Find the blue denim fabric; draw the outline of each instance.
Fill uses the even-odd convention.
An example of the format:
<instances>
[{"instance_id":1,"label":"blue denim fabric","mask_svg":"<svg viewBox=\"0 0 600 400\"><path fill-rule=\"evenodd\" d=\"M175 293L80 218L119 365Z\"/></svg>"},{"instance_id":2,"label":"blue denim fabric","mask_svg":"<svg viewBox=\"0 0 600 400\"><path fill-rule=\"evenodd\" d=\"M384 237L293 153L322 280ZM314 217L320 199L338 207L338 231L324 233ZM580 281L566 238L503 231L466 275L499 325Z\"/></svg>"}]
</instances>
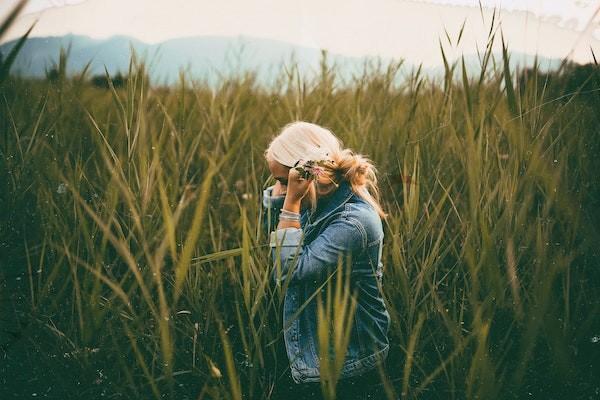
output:
<instances>
[{"instance_id":1,"label":"blue denim fabric","mask_svg":"<svg viewBox=\"0 0 600 400\"><path fill-rule=\"evenodd\" d=\"M271 196L273 185L263 191L263 231L268 234L272 257L274 264L271 277L278 286L289 280L285 293L283 312L284 327L289 326L284 332L284 340L293 379L298 383L320 381L318 350L316 301L314 297L294 320L294 314L325 281L338 266L338 255L351 254L351 290L357 289L357 305L344 364L341 373L341 379L359 375L376 367L377 363L385 361L389 350L388 334L390 317L381 294L383 267L381 259L384 234L381 219L372 205L353 192L348 181L343 181L331 195L319 199L318 206L314 214L308 209L301 210L301 228L289 228L277 229L278 217L286 196Z\"/></svg>"}]
</instances>

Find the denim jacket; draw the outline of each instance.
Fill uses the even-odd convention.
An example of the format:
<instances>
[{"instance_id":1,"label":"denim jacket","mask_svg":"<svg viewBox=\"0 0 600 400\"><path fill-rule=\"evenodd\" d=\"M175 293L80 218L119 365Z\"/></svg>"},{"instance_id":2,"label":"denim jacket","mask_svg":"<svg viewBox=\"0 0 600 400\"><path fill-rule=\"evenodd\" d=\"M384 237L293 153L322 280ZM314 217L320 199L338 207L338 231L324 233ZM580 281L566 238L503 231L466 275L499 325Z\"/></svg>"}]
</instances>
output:
<instances>
[{"instance_id":1,"label":"denim jacket","mask_svg":"<svg viewBox=\"0 0 600 400\"><path fill-rule=\"evenodd\" d=\"M289 228L277 229L279 212L283 206L285 195L271 196L273 185L263 191L263 230L268 236L274 266L270 278L278 285L290 279L285 293L283 310L284 336L285 346L290 364L292 377L296 383L320 381L317 330L317 309L314 297L296 318L292 320L296 312L338 266L338 253L351 254L351 271L350 282L352 290L357 289L357 302L345 359L340 378L360 375L374 368L387 357L389 347L388 334L390 318L381 294L383 266L381 261L383 241L383 228L381 219L372 205L353 192L349 183L344 180L332 194L320 199L313 215L310 209L301 210L301 228ZM279 257L281 276L278 272L276 257ZM288 271L292 271L291 277L287 278Z\"/></svg>"}]
</instances>

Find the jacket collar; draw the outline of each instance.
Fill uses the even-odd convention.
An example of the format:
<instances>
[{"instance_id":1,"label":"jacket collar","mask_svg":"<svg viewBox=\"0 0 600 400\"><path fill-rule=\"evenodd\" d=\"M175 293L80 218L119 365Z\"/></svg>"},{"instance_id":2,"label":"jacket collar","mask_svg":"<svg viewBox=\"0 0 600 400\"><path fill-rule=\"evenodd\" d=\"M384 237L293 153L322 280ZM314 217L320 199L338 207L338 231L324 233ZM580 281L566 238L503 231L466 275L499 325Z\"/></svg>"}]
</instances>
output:
<instances>
[{"instance_id":1,"label":"jacket collar","mask_svg":"<svg viewBox=\"0 0 600 400\"><path fill-rule=\"evenodd\" d=\"M316 209L314 213L310 215L310 209L307 210L309 220L308 221L308 227L312 227L318 225L321 221L329 216L340 208L344 206L345 203L349 201L354 194L350 182L343 179L340 183L338 188L331 194L318 200Z\"/></svg>"}]
</instances>

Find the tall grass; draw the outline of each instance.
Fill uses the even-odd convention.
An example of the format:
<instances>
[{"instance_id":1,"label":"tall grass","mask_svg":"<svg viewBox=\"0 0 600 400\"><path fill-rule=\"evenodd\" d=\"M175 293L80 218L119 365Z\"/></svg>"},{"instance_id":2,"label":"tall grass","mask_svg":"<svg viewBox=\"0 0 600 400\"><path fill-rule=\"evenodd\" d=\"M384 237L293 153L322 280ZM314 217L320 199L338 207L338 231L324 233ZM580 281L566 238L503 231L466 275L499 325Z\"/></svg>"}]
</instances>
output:
<instances>
[{"instance_id":1,"label":"tall grass","mask_svg":"<svg viewBox=\"0 0 600 400\"><path fill-rule=\"evenodd\" d=\"M59 71L66 68L66 57L57 66L61 80L45 81L9 78L0 89L2 241L3 323L3 391L9 394L79 397L268 399L281 397L288 360L281 351L283 287L273 286L269 278L272 263L261 223L260 194L272 180L261 154L271 136L289 120L306 119L330 127L349 147L369 155L378 165L384 207L391 215L385 223L384 296L392 318L390 356L381 370L389 398L564 398L569 395L591 395L598 390L593 371L597 366L598 264L598 118L599 92L567 94L539 80L537 72L516 75L508 67L509 51L504 44L503 60L493 60L490 44L481 60L486 66L479 79L468 78L463 62L450 64L441 49L447 71L442 83L429 81L415 70L399 86L395 81L403 63L369 69L344 86L335 85L335 70L323 62L319 78L305 81L294 68L284 70L275 91L257 85L252 74L224 79L216 91L182 77L177 88L150 87L144 62L132 58L126 87L103 90L87 84L84 75L70 79ZM339 280L318 297L320 355L334 351L324 362L323 393L333 399L356 299ZM457 81L454 70L464 72Z\"/></svg>"}]
</instances>

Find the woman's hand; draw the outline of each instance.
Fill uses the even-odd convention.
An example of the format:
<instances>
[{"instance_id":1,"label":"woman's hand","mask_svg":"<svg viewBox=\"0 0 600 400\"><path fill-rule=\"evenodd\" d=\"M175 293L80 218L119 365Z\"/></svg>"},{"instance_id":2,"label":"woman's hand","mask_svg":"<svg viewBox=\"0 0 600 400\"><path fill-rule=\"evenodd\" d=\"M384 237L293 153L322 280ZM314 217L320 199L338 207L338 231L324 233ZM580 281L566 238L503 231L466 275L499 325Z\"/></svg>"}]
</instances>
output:
<instances>
[{"instance_id":1,"label":"woman's hand","mask_svg":"<svg viewBox=\"0 0 600 400\"><path fill-rule=\"evenodd\" d=\"M300 213L302 200L308 192L313 179L312 177L308 179L302 178L299 172L292 167L289 172L288 177L286 196L284 201L283 208L288 211L296 213ZM287 228L289 227L300 228L301 226L300 222L279 219L278 229Z\"/></svg>"},{"instance_id":2,"label":"woman's hand","mask_svg":"<svg viewBox=\"0 0 600 400\"><path fill-rule=\"evenodd\" d=\"M314 179L313 177L306 179L302 178L299 172L295 169L291 168L288 175L288 183L287 188L286 199L294 203L299 202L305 197L308 192L311 185Z\"/></svg>"}]
</instances>

